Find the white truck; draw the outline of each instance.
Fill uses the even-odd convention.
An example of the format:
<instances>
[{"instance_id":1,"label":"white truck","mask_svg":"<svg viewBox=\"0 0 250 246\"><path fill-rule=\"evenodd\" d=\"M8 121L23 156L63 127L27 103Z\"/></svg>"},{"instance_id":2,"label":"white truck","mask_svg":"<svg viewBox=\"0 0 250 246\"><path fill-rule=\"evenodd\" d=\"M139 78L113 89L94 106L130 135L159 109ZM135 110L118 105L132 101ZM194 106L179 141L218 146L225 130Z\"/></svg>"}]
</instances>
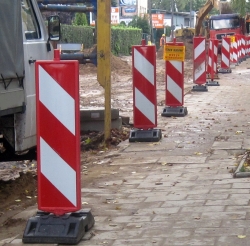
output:
<instances>
[{"instance_id":1,"label":"white truck","mask_svg":"<svg viewBox=\"0 0 250 246\"><path fill-rule=\"evenodd\" d=\"M1 0L0 3L0 142L12 148L13 152L18 153L28 150L36 146L36 106L35 83L35 60L53 60L53 48L50 42L52 40L56 41L60 39L60 22L58 16L51 16L48 21L48 28L46 27L36 0ZM3 146L0 151L3 152Z\"/></svg>"}]
</instances>

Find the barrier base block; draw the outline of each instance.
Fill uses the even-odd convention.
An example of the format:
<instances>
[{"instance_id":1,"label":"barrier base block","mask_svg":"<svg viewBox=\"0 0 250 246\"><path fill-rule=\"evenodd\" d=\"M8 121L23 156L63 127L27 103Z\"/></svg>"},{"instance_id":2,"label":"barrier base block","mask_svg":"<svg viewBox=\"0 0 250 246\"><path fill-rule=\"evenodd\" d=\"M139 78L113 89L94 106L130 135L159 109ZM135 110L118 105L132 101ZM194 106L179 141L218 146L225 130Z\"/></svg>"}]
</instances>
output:
<instances>
[{"instance_id":1,"label":"barrier base block","mask_svg":"<svg viewBox=\"0 0 250 246\"><path fill-rule=\"evenodd\" d=\"M230 73L233 71L229 68L227 69L223 68L219 68L221 69L218 69L218 73Z\"/></svg>"},{"instance_id":2,"label":"barrier base block","mask_svg":"<svg viewBox=\"0 0 250 246\"><path fill-rule=\"evenodd\" d=\"M36 216L29 219L26 226L22 239L23 243L34 243L67 244L77 244L81 240L85 233L87 231L91 229L95 223L94 218L89 209L84 209L79 211L59 216L54 215L54 214L41 211L37 212Z\"/></svg>"},{"instance_id":3,"label":"barrier base block","mask_svg":"<svg viewBox=\"0 0 250 246\"><path fill-rule=\"evenodd\" d=\"M207 81L206 84L208 86L220 86L219 82L217 81Z\"/></svg>"},{"instance_id":4,"label":"barrier base block","mask_svg":"<svg viewBox=\"0 0 250 246\"><path fill-rule=\"evenodd\" d=\"M215 79L220 79L217 73L215 73L214 76ZM211 75L210 74L206 74L206 77L207 79L211 79Z\"/></svg>"},{"instance_id":5,"label":"barrier base block","mask_svg":"<svg viewBox=\"0 0 250 246\"><path fill-rule=\"evenodd\" d=\"M207 92L208 90L206 85L195 85L194 87L193 85L192 91L203 91Z\"/></svg>"},{"instance_id":6,"label":"barrier base block","mask_svg":"<svg viewBox=\"0 0 250 246\"><path fill-rule=\"evenodd\" d=\"M130 132L129 142L157 142L162 138L162 134L161 129L150 129L146 130L138 129L132 129Z\"/></svg>"},{"instance_id":7,"label":"barrier base block","mask_svg":"<svg viewBox=\"0 0 250 246\"><path fill-rule=\"evenodd\" d=\"M180 107L165 107L163 110L163 114L162 112L161 116L168 117L174 116L175 117L185 117L183 116L187 115L188 112L186 107L182 107L178 106Z\"/></svg>"}]
</instances>

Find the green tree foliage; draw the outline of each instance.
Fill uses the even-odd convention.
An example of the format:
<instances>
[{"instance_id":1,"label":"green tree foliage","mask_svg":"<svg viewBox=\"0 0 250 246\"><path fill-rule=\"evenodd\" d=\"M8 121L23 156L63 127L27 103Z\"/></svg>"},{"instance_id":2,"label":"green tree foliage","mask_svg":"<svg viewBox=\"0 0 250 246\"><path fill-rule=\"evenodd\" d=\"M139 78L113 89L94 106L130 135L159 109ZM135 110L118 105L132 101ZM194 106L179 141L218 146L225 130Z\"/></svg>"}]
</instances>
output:
<instances>
[{"instance_id":1,"label":"green tree foliage","mask_svg":"<svg viewBox=\"0 0 250 246\"><path fill-rule=\"evenodd\" d=\"M174 12L178 9L179 12L189 12L190 10L190 4L191 2L191 7L193 11L199 11L200 8L204 6L204 5L207 0L173 0L174 4ZM160 9L168 11L171 11L172 9L172 0L151 0L152 2L152 8L155 9Z\"/></svg>"},{"instance_id":2,"label":"green tree foliage","mask_svg":"<svg viewBox=\"0 0 250 246\"><path fill-rule=\"evenodd\" d=\"M118 5L117 0L111 0L111 7L117 7Z\"/></svg>"},{"instance_id":3,"label":"green tree foliage","mask_svg":"<svg viewBox=\"0 0 250 246\"><path fill-rule=\"evenodd\" d=\"M150 32L150 28L149 21L146 16L142 17L138 16L134 16L136 17L133 17L133 19L129 24L129 26L134 27L141 29L142 29L142 32L145 33L149 34Z\"/></svg>"},{"instance_id":4,"label":"green tree foliage","mask_svg":"<svg viewBox=\"0 0 250 246\"><path fill-rule=\"evenodd\" d=\"M232 8L234 11L235 12L236 12L242 15L243 16L245 16L247 12L248 13L250 10L250 5L249 1L247 2L244 0L231 0L231 4Z\"/></svg>"},{"instance_id":5,"label":"green tree foliage","mask_svg":"<svg viewBox=\"0 0 250 246\"><path fill-rule=\"evenodd\" d=\"M88 24L87 18L85 13L77 13L76 12L75 17L72 24L76 26L87 26Z\"/></svg>"}]
</instances>

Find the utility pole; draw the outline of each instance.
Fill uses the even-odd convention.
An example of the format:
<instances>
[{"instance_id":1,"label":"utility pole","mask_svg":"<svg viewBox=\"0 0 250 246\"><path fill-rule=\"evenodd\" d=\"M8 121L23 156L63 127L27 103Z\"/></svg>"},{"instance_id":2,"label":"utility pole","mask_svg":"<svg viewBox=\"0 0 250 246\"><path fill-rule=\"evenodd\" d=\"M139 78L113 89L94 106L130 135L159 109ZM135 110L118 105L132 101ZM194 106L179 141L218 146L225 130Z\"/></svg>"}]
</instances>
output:
<instances>
[{"instance_id":1,"label":"utility pole","mask_svg":"<svg viewBox=\"0 0 250 246\"><path fill-rule=\"evenodd\" d=\"M192 21L192 0L190 0L190 27L192 27L191 23Z\"/></svg>"},{"instance_id":2,"label":"utility pole","mask_svg":"<svg viewBox=\"0 0 250 246\"><path fill-rule=\"evenodd\" d=\"M174 17L173 15L174 11L174 0L171 0L171 37L173 41L174 35L174 25L173 21Z\"/></svg>"},{"instance_id":3,"label":"utility pole","mask_svg":"<svg viewBox=\"0 0 250 246\"><path fill-rule=\"evenodd\" d=\"M149 11L150 25L150 30L151 42L154 43L155 43L154 40L153 26L152 23L152 1L150 0L148 2L149 6L147 7L149 7Z\"/></svg>"}]
</instances>

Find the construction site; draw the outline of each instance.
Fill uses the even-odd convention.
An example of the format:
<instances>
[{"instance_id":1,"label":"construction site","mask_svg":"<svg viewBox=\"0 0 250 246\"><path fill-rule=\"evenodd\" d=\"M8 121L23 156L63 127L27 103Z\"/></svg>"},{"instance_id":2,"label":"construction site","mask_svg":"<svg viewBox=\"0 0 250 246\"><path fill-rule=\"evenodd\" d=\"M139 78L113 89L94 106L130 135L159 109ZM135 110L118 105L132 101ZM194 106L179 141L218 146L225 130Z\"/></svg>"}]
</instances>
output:
<instances>
[{"instance_id":1,"label":"construction site","mask_svg":"<svg viewBox=\"0 0 250 246\"><path fill-rule=\"evenodd\" d=\"M237 14L223 14L210 17L207 21L209 29L200 30L205 17L214 6L215 1L208 1L199 14L195 31L192 35L177 36L158 49L153 45L147 45L143 39L140 45L133 46L129 56L114 56L107 48L107 43L103 42L102 46L82 50L81 58L89 59L95 49L101 66L89 63L78 65L77 60L63 59L58 50L51 57L36 58L33 53L28 53L27 42L24 42L24 55L28 54L26 63L16 65L7 59L0 59L1 86L0 102L1 134L9 140L8 144L4 141L0 148L3 159L0 163L0 245L47 244L76 244L89 246L98 245L116 246L131 245L185 246L189 245L208 246L249 245L250 173L249 151L250 145L250 112L248 100L250 91L250 37L247 31L246 20ZM38 144L37 155L28 155L29 151L5 152L8 146L13 144L16 149L28 147L23 133L34 118L31 113L25 118L29 109L18 103L28 83L27 79L30 69L35 64L37 88L35 92L26 91L24 95L28 95L26 107L37 103L36 113ZM45 37L42 45L37 47L37 53L49 53L48 40L55 41L56 35ZM31 4L38 20L42 22L36 0L26 1L27 5ZM0 20L5 19L13 8L6 0L5 11L0 11ZM14 0L16 22L13 27L19 23L18 0ZM97 6L105 12L111 5L99 0ZM103 16L103 32L108 32L107 20ZM14 126L16 134L23 134L12 138L9 129ZM29 32L26 37L38 35L42 39L42 32ZM3 103L8 97L17 103ZM52 115L63 122L63 127L56 122ZM76 122L74 128L72 122L74 109ZM2 24L2 30L8 30L8 26ZM67 129L72 131L80 134L68 134ZM53 17L51 25L59 21ZM0 43L7 50L5 41ZM34 92L39 99L32 99ZM6 40L11 39L15 36L6 36ZM25 119L24 125L17 122ZM22 160L26 153L29 158ZM28 132L34 131L32 125ZM13 76L14 66L17 72ZM64 164L70 163L70 169ZM78 103L72 103L72 98ZM23 136L23 142L18 137ZM56 93L49 92L57 89Z\"/></svg>"}]
</instances>

